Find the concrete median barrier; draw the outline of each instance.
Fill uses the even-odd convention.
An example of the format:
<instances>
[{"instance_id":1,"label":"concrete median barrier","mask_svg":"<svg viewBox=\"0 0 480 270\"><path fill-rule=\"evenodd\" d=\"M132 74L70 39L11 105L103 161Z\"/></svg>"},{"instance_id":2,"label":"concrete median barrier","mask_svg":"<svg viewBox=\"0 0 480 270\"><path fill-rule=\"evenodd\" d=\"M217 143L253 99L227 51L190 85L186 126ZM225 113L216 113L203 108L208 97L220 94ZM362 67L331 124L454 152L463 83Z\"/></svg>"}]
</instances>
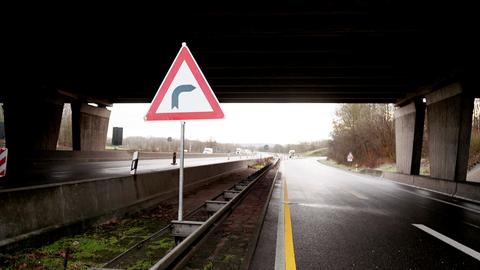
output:
<instances>
[{"instance_id":1,"label":"concrete median barrier","mask_svg":"<svg viewBox=\"0 0 480 270\"><path fill-rule=\"evenodd\" d=\"M122 215L152 206L162 201L176 196L178 191L178 169L122 177L86 180L13 189L0 191L0 247L25 239L61 228L78 224L85 226L104 221L116 216ZM257 160L252 159L227 162L223 163L185 168L185 190L187 191L215 180L220 177L238 170L245 169Z\"/></svg>"},{"instance_id":2,"label":"concrete median barrier","mask_svg":"<svg viewBox=\"0 0 480 270\"><path fill-rule=\"evenodd\" d=\"M413 176L411 175L402 174L398 173L384 172L382 175L383 178L397 182L409 185L413 185L414 183Z\"/></svg>"},{"instance_id":3,"label":"concrete median barrier","mask_svg":"<svg viewBox=\"0 0 480 270\"><path fill-rule=\"evenodd\" d=\"M451 196L455 194L457 182L446 180L445 180L423 176L414 176L414 186L426 189L431 190L444 194Z\"/></svg>"},{"instance_id":4,"label":"concrete median barrier","mask_svg":"<svg viewBox=\"0 0 480 270\"><path fill-rule=\"evenodd\" d=\"M478 202L480 203L480 183L476 183L458 182L457 185L457 189L455 194L454 197L465 199L473 201Z\"/></svg>"},{"instance_id":5,"label":"concrete median barrier","mask_svg":"<svg viewBox=\"0 0 480 270\"><path fill-rule=\"evenodd\" d=\"M426 176L409 175L398 173L385 172L382 174L382 178L403 184L432 191L453 197L478 203L480 203L480 183L468 182L459 182L453 181L434 178Z\"/></svg>"}]
</instances>

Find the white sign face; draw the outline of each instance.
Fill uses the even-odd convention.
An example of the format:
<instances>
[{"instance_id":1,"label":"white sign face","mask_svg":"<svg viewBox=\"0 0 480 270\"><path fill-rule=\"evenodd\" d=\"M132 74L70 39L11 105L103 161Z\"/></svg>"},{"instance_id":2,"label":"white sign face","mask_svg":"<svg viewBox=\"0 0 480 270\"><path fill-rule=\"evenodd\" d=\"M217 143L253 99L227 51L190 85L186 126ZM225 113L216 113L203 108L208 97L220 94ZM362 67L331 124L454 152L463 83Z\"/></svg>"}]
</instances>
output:
<instances>
[{"instance_id":1,"label":"white sign face","mask_svg":"<svg viewBox=\"0 0 480 270\"><path fill-rule=\"evenodd\" d=\"M351 152L350 151L347 157L347 161L349 162L353 162L353 156Z\"/></svg>"},{"instance_id":2,"label":"white sign face","mask_svg":"<svg viewBox=\"0 0 480 270\"><path fill-rule=\"evenodd\" d=\"M145 118L146 121L165 120L209 119L217 119L225 117L215 95L188 48L183 44L179 52L153 100Z\"/></svg>"},{"instance_id":3,"label":"white sign face","mask_svg":"<svg viewBox=\"0 0 480 270\"><path fill-rule=\"evenodd\" d=\"M213 112L213 109L209 103L189 68L185 62L183 62L180 67L157 110L156 113L165 113L188 112Z\"/></svg>"}]
</instances>

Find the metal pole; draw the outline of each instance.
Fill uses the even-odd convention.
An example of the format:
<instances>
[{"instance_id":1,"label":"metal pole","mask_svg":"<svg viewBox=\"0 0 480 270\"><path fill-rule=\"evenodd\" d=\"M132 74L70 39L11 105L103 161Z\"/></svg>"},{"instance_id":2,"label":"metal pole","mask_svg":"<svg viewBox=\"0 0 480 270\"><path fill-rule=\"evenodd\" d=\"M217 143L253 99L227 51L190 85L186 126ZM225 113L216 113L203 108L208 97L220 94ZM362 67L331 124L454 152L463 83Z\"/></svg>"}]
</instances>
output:
<instances>
[{"instance_id":1,"label":"metal pole","mask_svg":"<svg viewBox=\"0 0 480 270\"><path fill-rule=\"evenodd\" d=\"M183 196L184 176L184 143L185 125L185 121L181 121L181 129L180 150L180 158L179 179L179 203L178 216L178 220L181 221L183 220Z\"/></svg>"}]
</instances>

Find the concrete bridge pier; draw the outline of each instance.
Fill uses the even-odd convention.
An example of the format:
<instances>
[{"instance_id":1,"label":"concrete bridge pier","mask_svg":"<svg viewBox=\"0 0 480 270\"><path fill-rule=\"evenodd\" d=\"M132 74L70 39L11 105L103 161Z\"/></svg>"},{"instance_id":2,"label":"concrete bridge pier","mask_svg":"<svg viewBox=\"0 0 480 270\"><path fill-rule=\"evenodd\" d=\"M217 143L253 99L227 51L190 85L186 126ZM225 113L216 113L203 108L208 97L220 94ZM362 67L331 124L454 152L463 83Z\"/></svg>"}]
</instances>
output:
<instances>
[{"instance_id":1,"label":"concrete bridge pier","mask_svg":"<svg viewBox=\"0 0 480 270\"><path fill-rule=\"evenodd\" d=\"M420 167L423 135L425 112L425 104L420 100L418 99L396 109L395 114L396 153L396 161L397 171L404 174L413 175L418 175L420 171Z\"/></svg>"},{"instance_id":2,"label":"concrete bridge pier","mask_svg":"<svg viewBox=\"0 0 480 270\"><path fill-rule=\"evenodd\" d=\"M3 106L5 119L5 131L6 145L9 149L8 165L7 176L23 170L29 165L24 162L35 152L50 150L56 150L63 109L63 102L52 99L13 99L7 99Z\"/></svg>"},{"instance_id":3,"label":"concrete bridge pier","mask_svg":"<svg viewBox=\"0 0 480 270\"><path fill-rule=\"evenodd\" d=\"M99 105L99 107L94 107L84 103L72 103L72 142L74 151L101 151L105 150L108 127L110 112L108 109Z\"/></svg>"},{"instance_id":4,"label":"concrete bridge pier","mask_svg":"<svg viewBox=\"0 0 480 270\"><path fill-rule=\"evenodd\" d=\"M454 83L426 95L428 120L430 171L430 176L435 178L458 181L466 181L467 168L468 162L472 120L474 97L465 92L460 83Z\"/></svg>"},{"instance_id":5,"label":"concrete bridge pier","mask_svg":"<svg viewBox=\"0 0 480 270\"><path fill-rule=\"evenodd\" d=\"M52 94L49 96L35 96L27 99L15 98L10 96L5 99L3 106L5 121L5 133L6 145L9 149L7 176L18 174L23 174L29 167L33 165L34 160L42 157L46 151L56 151L64 104L72 101L60 95ZM72 103L72 142L74 151L101 151L105 150L110 111L102 105L98 107L91 106L86 103L76 101Z\"/></svg>"}]
</instances>

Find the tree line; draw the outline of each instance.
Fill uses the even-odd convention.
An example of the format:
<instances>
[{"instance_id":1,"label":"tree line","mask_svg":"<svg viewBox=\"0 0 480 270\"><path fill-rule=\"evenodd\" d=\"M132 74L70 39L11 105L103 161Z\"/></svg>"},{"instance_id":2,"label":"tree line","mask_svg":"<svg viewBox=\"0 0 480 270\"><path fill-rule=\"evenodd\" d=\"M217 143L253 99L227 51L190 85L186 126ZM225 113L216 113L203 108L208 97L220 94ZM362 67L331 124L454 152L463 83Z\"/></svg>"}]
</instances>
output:
<instances>
[{"instance_id":1,"label":"tree line","mask_svg":"<svg viewBox=\"0 0 480 270\"><path fill-rule=\"evenodd\" d=\"M272 146L268 145L268 144L263 147L263 149L260 147L256 148L260 151L268 151L276 153L288 153L290 149L291 150L295 150L296 153L304 153L328 147L328 140L322 140L318 141L308 142L303 142L296 144L285 144L283 145L279 144L275 144Z\"/></svg>"},{"instance_id":2,"label":"tree line","mask_svg":"<svg viewBox=\"0 0 480 270\"><path fill-rule=\"evenodd\" d=\"M375 167L381 164L386 163L394 162L395 156L394 106L391 104L341 104L337 108L333 122L333 129L331 133L331 140L328 147L328 157L340 163L348 164L347 155L351 152L354 158L354 163L362 166Z\"/></svg>"},{"instance_id":3,"label":"tree line","mask_svg":"<svg viewBox=\"0 0 480 270\"><path fill-rule=\"evenodd\" d=\"M360 166L375 167L385 163L395 163L395 157L394 104L342 104L338 106L333 123L333 130L331 134L331 140L328 147L328 157L339 163L348 164L347 155L351 152L354 157L354 162ZM475 99L474 104L474 110L472 118L472 128L469 159L469 168L480 162L480 99ZM422 150L422 157L428 161L428 119L426 114L425 119L424 134Z\"/></svg>"},{"instance_id":4,"label":"tree line","mask_svg":"<svg viewBox=\"0 0 480 270\"><path fill-rule=\"evenodd\" d=\"M180 148L180 140L171 138L163 137L154 137L132 136L123 139L123 143L122 147L128 149L144 151L149 152L169 152L178 151ZM213 138L206 141L193 140L185 139L184 149L185 149L189 152L198 153L202 153L205 147L212 148L214 153L234 153L237 148L243 148L239 144L229 143L222 143L216 142ZM107 145L111 145L111 138L107 138Z\"/></svg>"}]
</instances>

